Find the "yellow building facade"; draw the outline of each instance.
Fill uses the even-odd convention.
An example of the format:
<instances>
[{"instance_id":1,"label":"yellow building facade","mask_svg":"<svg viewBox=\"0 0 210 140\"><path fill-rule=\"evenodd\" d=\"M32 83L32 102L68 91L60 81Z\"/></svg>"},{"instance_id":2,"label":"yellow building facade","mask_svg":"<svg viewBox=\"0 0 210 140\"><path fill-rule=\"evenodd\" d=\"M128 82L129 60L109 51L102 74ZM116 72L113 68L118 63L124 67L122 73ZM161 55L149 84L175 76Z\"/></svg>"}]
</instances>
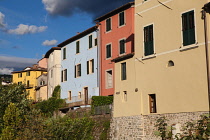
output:
<instances>
[{"instance_id":1,"label":"yellow building facade","mask_svg":"<svg viewBox=\"0 0 210 140\"><path fill-rule=\"evenodd\" d=\"M12 72L13 78L13 83L22 84L25 86L26 90L29 94L29 98L33 100L36 100L36 93L35 88L37 85L37 77L38 77L44 73L48 73L47 72L45 68L42 68L36 65L33 65L33 67L28 67L21 71L18 71Z\"/></svg>"},{"instance_id":2,"label":"yellow building facade","mask_svg":"<svg viewBox=\"0 0 210 140\"><path fill-rule=\"evenodd\" d=\"M116 69L115 73L118 73L115 78L116 83L115 98L114 105L115 109L114 113L114 117L136 115L145 115L153 113L159 114L168 113L189 112L204 111L208 111L208 99L207 76L206 68L205 47L204 24L201 13L202 9L208 0L199 1L187 0L161 0L161 2L154 0L149 0L145 1L139 0L135 0L135 57L125 60L127 67L127 79L122 81L120 77L121 71L121 64L124 62L119 62L115 63ZM189 26L194 27L194 32L190 30L186 38L186 34L183 30ZM207 32L209 35L209 14L207 14L208 27ZM150 47L147 43L153 44ZM124 98L127 98L125 102ZM123 110L119 108L124 108Z\"/></svg>"}]
</instances>

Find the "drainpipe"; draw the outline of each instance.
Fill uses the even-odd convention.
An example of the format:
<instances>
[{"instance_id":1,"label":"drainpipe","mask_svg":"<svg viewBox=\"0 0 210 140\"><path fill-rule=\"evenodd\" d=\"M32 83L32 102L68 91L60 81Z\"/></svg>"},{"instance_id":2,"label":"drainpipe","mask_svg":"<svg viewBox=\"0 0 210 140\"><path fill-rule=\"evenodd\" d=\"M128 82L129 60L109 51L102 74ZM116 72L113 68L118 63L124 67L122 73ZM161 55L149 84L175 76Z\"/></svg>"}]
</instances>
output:
<instances>
[{"instance_id":1,"label":"drainpipe","mask_svg":"<svg viewBox=\"0 0 210 140\"><path fill-rule=\"evenodd\" d=\"M208 35L207 30L208 32L207 24L206 13L210 11L210 3L208 3L204 5L202 12L202 18L204 21L204 31L205 41L205 45L206 61L206 67L207 77L208 91L208 95L209 111L209 118L210 116L210 77L209 73L210 75L209 68L209 61L208 46Z\"/></svg>"}]
</instances>

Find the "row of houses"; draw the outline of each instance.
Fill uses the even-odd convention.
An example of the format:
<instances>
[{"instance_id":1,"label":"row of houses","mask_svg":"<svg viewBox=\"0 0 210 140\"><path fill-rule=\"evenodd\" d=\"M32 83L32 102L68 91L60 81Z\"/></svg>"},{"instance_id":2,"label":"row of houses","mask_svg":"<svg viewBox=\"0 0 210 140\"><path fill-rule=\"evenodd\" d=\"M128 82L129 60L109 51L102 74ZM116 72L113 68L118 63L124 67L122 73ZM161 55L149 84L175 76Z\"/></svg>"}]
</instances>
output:
<instances>
[{"instance_id":1,"label":"row of houses","mask_svg":"<svg viewBox=\"0 0 210 140\"><path fill-rule=\"evenodd\" d=\"M169 124L177 125L182 124L190 119L197 119L200 114L206 113L209 109L209 84L209 78L208 53L210 21L209 14L210 0L195 1L191 0L135 0L135 2L130 2L96 19L96 25L64 41L51 49L46 53L45 57L47 61L47 97L51 97L53 89L57 84L61 85L61 97L70 105L66 108L90 104L89 99L93 96L114 96L113 114L111 134L114 139L135 139L139 138L146 139L155 139L152 133L154 126L155 119L159 116L164 115L170 119Z\"/></svg>"}]
</instances>

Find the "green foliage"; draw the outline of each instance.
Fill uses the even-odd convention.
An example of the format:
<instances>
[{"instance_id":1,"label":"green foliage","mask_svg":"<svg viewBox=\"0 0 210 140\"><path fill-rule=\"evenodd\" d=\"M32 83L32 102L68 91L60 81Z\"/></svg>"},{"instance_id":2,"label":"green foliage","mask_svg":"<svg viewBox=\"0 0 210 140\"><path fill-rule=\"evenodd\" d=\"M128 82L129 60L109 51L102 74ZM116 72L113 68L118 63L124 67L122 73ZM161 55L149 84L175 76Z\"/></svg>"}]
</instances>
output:
<instances>
[{"instance_id":1,"label":"green foliage","mask_svg":"<svg viewBox=\"0 0 210 140\"><path fill-rule=\"evenodd\" d=\"M182 126L182 132L181 134L177 134L174 136L176 140L209 140L210 136L210 119L208 115L202 115L200 120L193 122L194 121L189 121L184 124L184 126ZM162 138L162 140L173 140L171 130L172 130L171 128L169 132L166 128L172 127L167 125L169 124L166 123L167 119L166 121L165 117L162 117L158 119L155 126L159 129L157 130L159 131L155 132L157 136L163 137Z\"/></svg>"},{"instance_id":2,"label":"green foliage","mask_svg":"<svg viewBox=\"0 0 210 140\"><path fill-rule=\"evenodd\" d=\"M108 136L110 128L110 120L106 121L103 123L103 130L100 136L100 140L108 140Z\"/></svg>"},{"instance_id":3,"label":"green foliage","mask_svg":"<svg viewBox=\"0 0 210 140\"><path fill-rule=\"evenodd\" d=\"M1 139L6 140L12 140L16 138L17 136L18 131L18 127L21 123L21 119L19 110L14 103L10 103L7 108L6 107L5 113L3 117L4 125L4 129L2 131Z\"/></svg>"},{"instance_id":4,"label":"green foliage","mask_svg":"<svg viewBox=\"0 0 210 140\"><path fill-rule=\"evenodd\" d=\"M94 96L92 97L91 110L92 114L93 113L95 109L95 107L106 105L108 105L113 103L113 96Z\"/></svg>"},{"instance_id":5,"label":"green foliage","mask_svg":"<svg viewBox=\"0 0 210 140\"><path fill-rule=\"evenodd\" d=\"M31 104L31 101L27 99L28 94L27 93L22 85L12 84L8 86L0 86L0 133L3 128L4 120L3 122L3 117L5 113L6 108L7 108L10 103L14 103L19 109L19 112L21 116L22 116L27 113L28 110L30 109L29 104Z\"/></svg>"},{"instance_id":6,"label":"green foliage","mask_svg":"<svg viewBox=\"0 0 210 140\"><path fill-rule=\"evenodd\" d=\"M56 99L60 99L60 94L61 90L60 85L57 85L54 89L53 94L52 92L52 97L55 97Z\"/></svg>"},{"instance_id":7,"label":"green foliage","mask_svg":"<svg viewBox=\"0 0 210 140\"><path fill-rule=\"evenodd\" d=\"M48 130L51 137L48 139L52 139L59 140L61 139L66 140L64 139L73 140L92 140L93 138L92 133L92 129L95 123L91 118L87 118L87 117L72 119L67 117L63 117L65 118L53 119L49 120L47 126L48 124Z\"/></svg>"},{"instance_id":8,"label":"green foliage","mask_svg":"<svg viewBox=\"0 0 210 140\"><path fill-rule=\"evenodd\" d=\"M36 109L40 109L42 113L48 116L52 116L54 111L55 111L62 107L63 105L64 107L65 100L61 99L58 99L54 97L52 97L47 100L45 100L36 104L35 107Z\"/></svg>"}]
</instances>

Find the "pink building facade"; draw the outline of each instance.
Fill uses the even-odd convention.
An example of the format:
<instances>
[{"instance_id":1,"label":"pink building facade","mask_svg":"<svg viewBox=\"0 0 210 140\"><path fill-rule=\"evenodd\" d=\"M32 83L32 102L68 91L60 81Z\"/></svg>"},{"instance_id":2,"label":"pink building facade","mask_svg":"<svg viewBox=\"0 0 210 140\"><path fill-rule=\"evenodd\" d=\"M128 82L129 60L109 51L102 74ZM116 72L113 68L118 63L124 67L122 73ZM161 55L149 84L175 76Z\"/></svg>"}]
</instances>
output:
<instances>
[{"instance_id":1,"label":"pink building facade","mask_svg":"<svg viewBox=\"0 0 210 140\"><path fill-rule=\"evenodd\" d=\"M112 96L114 93L114 86L115 88L114 81L114 62L110 61L112 60L134 52L134 2L130 2L96 19L99 23L99 31L100 29L99 37L100 51L99 49L100 57L100 95L103 96Z\"/></svg>"}]
</instances>

